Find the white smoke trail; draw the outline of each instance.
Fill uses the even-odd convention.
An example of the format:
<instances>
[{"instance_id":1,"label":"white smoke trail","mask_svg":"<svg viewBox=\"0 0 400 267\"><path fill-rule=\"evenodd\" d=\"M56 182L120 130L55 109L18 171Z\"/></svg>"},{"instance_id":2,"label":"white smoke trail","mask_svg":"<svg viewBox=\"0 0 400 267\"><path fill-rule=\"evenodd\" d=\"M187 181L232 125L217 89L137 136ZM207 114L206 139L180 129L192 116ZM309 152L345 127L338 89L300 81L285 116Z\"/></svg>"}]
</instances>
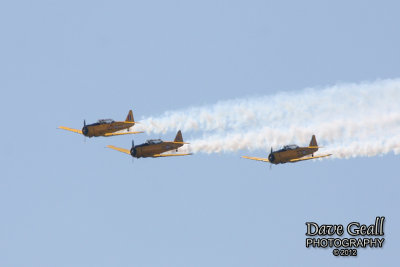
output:
<instances>
[{"instance_id":1,"label":"white smoke trail","mask_svg":"<svg viewBox=\"0 0 400 267\"><path fill-rule=\"evenodd\" d=\"M160 133L182 129L183 133L191 132L203 132L203 137L192 140L190 150L194 152L204 152L208 153L237 151L244 149L252 150L259 149L269 149L270 145L276 147L288 143L295 142L301 145L307 145L312 134L316 134L318 142L326 147L326 151L332 152L337 157L373 156L390 152L399 153L400 145L400 78L390 80L381 80L370 83L350 84L343 84L330 87L321 90L311 89L306 89L299 92L285 93L257 98L239 99L220 102L214 105L191 108L184 110L168 112L159 117L144 118L139 128L149 133Z\"/></svg>"},{"instance_id":2,"label":"white smoke trail","mask_svg":"<svg viewBox=\"0 0 400 267\"><path fill-rule=\"evenodd\" d=\"M341 158L345 158L361 156L374 156L380 154L385 154L391 151L397 154L400 153L400 114L390 119L379 122L380 126L385 128L373 127L374 122L364 124L361 122L352 125L347 122L336 122L323 124L319 126L320 128L313 127L309 128L293 127L287 130L279 129L274 129L267 127L259 130L240 133L229 133L226 135L217 134L202 138L190 141L190 146L186 147L184 151L191 152L219 153L222 152L232 152L240 150L247 150L251 151L261 149L269 153L271 146L275 150L283 144L296 143L303 147L309 144L312 134L316 134L319 145L324 147L322 153L332 153L334 157Z\"/></svg>"}]
</instances>

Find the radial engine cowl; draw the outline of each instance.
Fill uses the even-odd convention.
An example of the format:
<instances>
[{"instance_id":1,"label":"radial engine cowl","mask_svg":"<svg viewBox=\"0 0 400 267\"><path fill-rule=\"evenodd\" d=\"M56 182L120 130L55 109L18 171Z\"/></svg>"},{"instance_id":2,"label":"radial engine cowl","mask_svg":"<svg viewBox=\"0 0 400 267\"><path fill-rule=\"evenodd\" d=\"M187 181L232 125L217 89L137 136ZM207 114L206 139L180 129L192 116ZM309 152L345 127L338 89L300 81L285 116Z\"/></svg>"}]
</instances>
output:
<instances>
[{"instance_id":1,"label":"radial engine cowl","mask_svg":"<svg viewBox=\"0 0 400 267\"><path fill-rule=\"evenodd\" d=\"M275 161L275 156L271 153L270 155L269 153L268 159L271 163Z\"/></svg>"},{"instance_id":2,"label":"radial engine cowl","mask_svg":"<svg viewBox=\"0 0 400 267\"><path fill-rule=\"evenodd\" d=\"M137 149L133 147L132 149L131 147L130 154L134 157L135 157L137 152L136 150Z\"/></svg>"},{"instance_id":3,"label":"radial engine cowl","mask_svg":"<svg viewBox=\"0 0 400 267\"><path fill-rule=\"evenodd\" d=\"M88 133L88 129L86 126L82 128L82 134L86 136Z\"/></svg>"}]
</instances>

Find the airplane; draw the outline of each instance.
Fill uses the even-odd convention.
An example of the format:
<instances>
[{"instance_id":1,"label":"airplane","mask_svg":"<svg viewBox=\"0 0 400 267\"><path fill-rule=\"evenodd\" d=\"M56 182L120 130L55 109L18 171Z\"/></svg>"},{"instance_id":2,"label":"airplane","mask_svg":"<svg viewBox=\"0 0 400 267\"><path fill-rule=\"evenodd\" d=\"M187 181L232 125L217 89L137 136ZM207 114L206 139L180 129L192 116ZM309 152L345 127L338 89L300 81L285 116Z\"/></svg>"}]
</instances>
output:
<instances>
[{"instance_id":1,"label":"airplane","mask_svg":"<svg viewBox=\"0 0 400 267\"><path fill-rule=\"evenodd\" d=\"M281 149L274 152L271 146L271 151L268 158L262 158L243 156L241 157L248 159L266 162L271 162L269 163L275 164L292 163L307 160L331 156L332 154L321 155L319 156L314 156L314 152L318 151L318 145L314 134L311 139L310 143L308 147L299 147L296 145L286 145ZM310 155L312 156L307 156Z\"/></svg>"},{"instance_id":2,"label":"airplane","mask_svg":"<svg viewBox=\"0 0 400 267\"><path fill-rule=\"evenodd\" d=\"M129 110L129 112L125 120L126 121L115 121L111 119L101 119L97 122L92 124L86 124L84 119L84 125L82 130L75 129L62 126L59 126L58 128L81 134L89 138L94 137L103 136L105 137L121 135L143 133L142 131L132 132L131 133L128 129L136 124L135 123L133 115L132 110ZM127 132L117 132L126 129L127 129Z\"/></svg>"},{"instance_id":3,"label":"airplane","mask_svg":"<svg viewBox=\"0 0 400 267\"><path fill-rule=\"evenodd\" d=\"M192 153L176 154L161 154L168 151L174 150L178 151L178 148L188 143L183 142L182 134L180 130L176 134L174 141L163 141L160 139L152 139L148 140L144 143L139 145L134 146L134 142L132 139L132 146L130 150L109 145L107 147L132 156L132 157L139 158L153 157L154 158L162 157L179 156L192 155Z\"/></svg>"}]
</instances>

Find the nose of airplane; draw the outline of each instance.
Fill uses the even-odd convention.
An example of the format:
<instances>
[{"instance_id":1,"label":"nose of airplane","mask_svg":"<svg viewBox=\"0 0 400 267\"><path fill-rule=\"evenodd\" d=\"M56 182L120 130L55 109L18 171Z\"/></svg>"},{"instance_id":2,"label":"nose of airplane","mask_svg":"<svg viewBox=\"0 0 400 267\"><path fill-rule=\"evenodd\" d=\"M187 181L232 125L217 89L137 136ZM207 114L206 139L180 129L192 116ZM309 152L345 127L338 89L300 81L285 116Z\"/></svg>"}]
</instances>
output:
<instances>
[{"instance_id":1,"label":"nose of airplane","mask_svg":"<svg viewBox=\"0 0 400 267\"><path fill-rule=\"evenodd\" d=\"M88 133L88 129L85 125L82 129L82 134L86 136Z\"/></svg>"},{"instance_id":2,"label":"nose of airplane","mask_svg":"<svg viewBox=\"0 0 400 267\"><path fill-rule=\"evenodd\" d=\"M275 158L276 157L272 154L274 153L270 153L268 157L268 159L272 164L274 162Z\"/></svg>"},{"instance_id":3,"label":"nose of airplane","mask_svg":"<svg viewBox=\"0 0 400 267\"><path fill-rule=\"evenodd\" d=\"M135 147L132 147L130 151L130 153L134 158L136 156L136 152L137 152Z\"/></svg>"}]
</instances>

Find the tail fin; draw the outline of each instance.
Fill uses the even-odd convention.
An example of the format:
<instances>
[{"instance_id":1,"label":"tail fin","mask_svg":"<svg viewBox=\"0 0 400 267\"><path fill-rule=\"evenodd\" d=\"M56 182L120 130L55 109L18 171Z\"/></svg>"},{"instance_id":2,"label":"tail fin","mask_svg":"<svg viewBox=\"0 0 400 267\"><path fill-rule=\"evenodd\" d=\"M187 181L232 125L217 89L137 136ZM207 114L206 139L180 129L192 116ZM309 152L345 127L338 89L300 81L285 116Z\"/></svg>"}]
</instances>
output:
<instances>
[{"instance_id":1,"label":"tail fin","mask_svg":"<svg viewBox=\"0 0 400 267\"><path fill-rule=\"evenodd\" d=\"M127 116L125 121L130 122L134 122L134 119L132 110L129 110L129 112Z\"/></svg>"},{"instance_id":2,"label":"tail fin","mask_svg":"<svg viewBox=\"0 0 400 267\"><path fill-rule=\"evenodd\" d=\"M174 142L183 142L183 138L182 135L181 130L179 130L176 135Z\"/></svg>"},{"instance_id":3,"label":"tail fin","mask_svg":"<svg viewBox=\"0 0 400 267\"><path fill-rule=\"evenodd\" d=\"M318 148L318 146L315 135L313 135L310 142L309 146L311 147L315 147Z\"/></svg>"}]
</instances>

